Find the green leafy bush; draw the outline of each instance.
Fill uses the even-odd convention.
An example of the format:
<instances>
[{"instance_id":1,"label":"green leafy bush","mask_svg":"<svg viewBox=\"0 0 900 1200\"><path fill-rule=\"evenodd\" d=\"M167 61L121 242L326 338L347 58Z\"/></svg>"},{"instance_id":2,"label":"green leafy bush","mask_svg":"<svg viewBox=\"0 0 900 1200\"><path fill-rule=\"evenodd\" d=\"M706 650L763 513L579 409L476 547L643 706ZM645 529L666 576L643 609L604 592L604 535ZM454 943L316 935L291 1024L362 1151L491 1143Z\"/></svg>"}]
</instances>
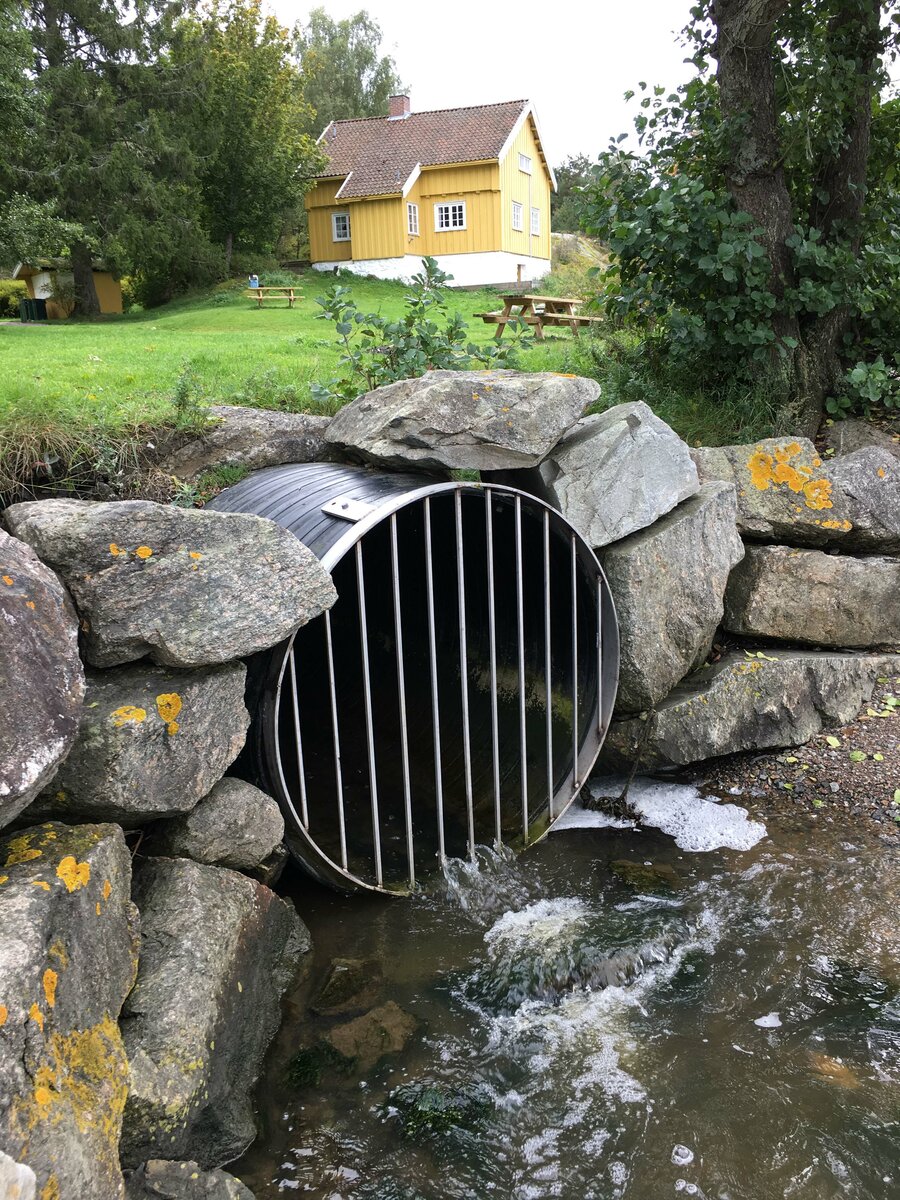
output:
<instances>
[{"instance_id":1,"label":"green leafy bush","mask_svg":"<svg viewBox=\"0 0 900 1200\"><path fill-rule=\"evenodd\" d=\"M363 314L352 299L352 289L338 284L316 300L322 311L316 319L332 321L344 351L338 362L344 374L324 384L313 383L311 387L314 398L321 403L344 403L352 400L362 393L398 380L417 377L433 369L465 369L472 365L515 367L517 363L517 333L504 344L478 345L467 340L468 326L459 313L448 314L445 296L441 289L452 277L441 271L433 257L425 257L422 272L414 276L404 300L404 313L398 320L392 320L375 313ZM518 331L519 340L526 335Z\"/></svg>"},{"instance_id":2,"label":"green leafy bush","mask_svg":"<svg viewBox=\"0 0 900 1200\"><path fill-rule=\"evenodd\" d=\"M25 282L21 280L0 280L0 319L15 319L19 317L19 301L27 297L27 288Z\"/></svg>"}]
</instances>

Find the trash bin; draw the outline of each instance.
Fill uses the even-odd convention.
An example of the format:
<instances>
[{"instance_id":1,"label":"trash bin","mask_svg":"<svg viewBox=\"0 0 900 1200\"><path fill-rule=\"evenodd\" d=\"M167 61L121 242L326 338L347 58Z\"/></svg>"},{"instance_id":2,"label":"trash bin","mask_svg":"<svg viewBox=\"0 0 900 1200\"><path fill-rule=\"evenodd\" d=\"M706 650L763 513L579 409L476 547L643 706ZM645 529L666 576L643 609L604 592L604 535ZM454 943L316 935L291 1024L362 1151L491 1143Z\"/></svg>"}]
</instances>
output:
<instances>
[{"instance_id":1,"label":"trash bin","mask_svg":"<svg viewBox=\"0 0 900 1200\"><path fill-rule=\"evenodd\" d=\"M20 320L24 323L31 321L33 319L32 314L32 300L29 298L24 298L19 301L20 315Z\"/></svg>"},{"instance_id":2,"label":"trash bin","mask_svg":"<svg viewBox=\"0 0 900 1200\"><path fill-rule=\"evenodd\" d=\"M32 320L37 321L45 321L48 319L47 310L47 303L46 299L40 298L31 299L32 311Z\"/></svg>"}]
</instances>

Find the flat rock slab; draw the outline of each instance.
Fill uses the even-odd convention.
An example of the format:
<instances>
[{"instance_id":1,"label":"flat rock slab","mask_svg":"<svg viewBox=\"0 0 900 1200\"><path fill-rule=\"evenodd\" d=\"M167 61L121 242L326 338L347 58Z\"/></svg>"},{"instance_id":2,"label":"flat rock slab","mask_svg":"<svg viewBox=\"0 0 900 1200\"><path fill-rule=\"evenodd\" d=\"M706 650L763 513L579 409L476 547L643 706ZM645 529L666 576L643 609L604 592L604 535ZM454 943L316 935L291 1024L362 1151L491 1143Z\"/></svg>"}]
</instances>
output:
<instances>
[{"instance_id":1,"label":"flat rock slab","mask_svg":"<svg viewBox=\"0 0 900 1200\"><path fill-rule=\"evenodd\" d=\"M0 530L0 731L0 828L21 813L52 778L75 742L85 686L84 673L78 651L78 627L75 611L63 586L51 570L42 563L30 547Z\"/></svg>"},{"instance_id":2,"label":"flat rock slab","mask_svg":"<svg viewBox=\"0 0 900 1200\"><path fill-rule=\"evenodd\" d=\"M196 1162L183 1162L159 1160L151 1160L130 1174L126 1184L126 1200L254 1200L253 1193L235 1177L219 1169L208 1172L202 1171Z\"/></svg>"},{"instance_id":3,"label":"flat rock slab","mask_svg":"<svg viewBox=\"0 0 900 1200\"><path fill-rule=\"evenodd\" d=\"M877 646L900 646L900 559L872 556L860 558L781 546L748 546L746 557L731 573L726 594L724 628L745 636L759 636L812 645L857 648Z\"/></svg>"},{"instance_id":4,"label":"flat rock slab","mask_svg":"<svg viewBox=\"0 0 900 1200\"><path fill-rule=\"evenodd\" d=\"M392 383L368 393L341 409L328 426L327 441L338 450L377 464L401 468L503 470L537 465L599 395L599 386L594 380L548 373L522 373L509 370L471 371L429 371L422 377Z\"/></svg>"},{"instance_id":5,"label":"flat rock slab","mask_svg":"<svg viewBox=\"0 0 900 1200\"><path fill-rule=\"evenodd\" d=\"M616 706L620 712L639 711L660 702L682 678L706 659L722 616L724 591L732 568L743 557L744 549L735 524L736 506L734 487L717 481L703 485L698 494L677 506L653 525L604 549L599 556L615 602L620 638L620 674Z\"/></svg>"},{"instance_id":6,"label":"flat rock slab","mask_svg":"<svg viewBox=\"0 0 900 1200\"><path fill-rule=\"evenodd\" d=\"M127 1089L127 1061L117 1021L137 968L138 917L130 898L131 860L121 829L112 825L67 826L49 822L11 835L0 841L0 1139L5 1151L34 1171L39 1196L70 1200L121 1200L124 1191L117 1145Z\"/></svg>"},{"instance_id":7,"label":"flat rock slab","mask_svg":"<svg viewBox=\"0 0 900 1200\"><path fill-rule=\"evenodd\" d=\"M284 464L323 461L332 456L324 438L331 418L308 414L298 414L228 405L214 405L209 408L215 423L170 454L160 464L161 471L190 481L213 467L238 466L253 470Z\"/></svg>"},{"instance_id":8,"label":"flat rock slab","mask_svg":"<svg viewBox=\"0 0 900 1200\"><path fill-rule=\"evenodd\" d=\"M241 751L250 719L244 704L245 667L241 662L191 671L179 671L149 666L131 666L90 673L77 743L50 786L35 804L36 811L64 816L111 818L130 827L154 818L185 813L210 791Z\"/></svg>"},{"instance_id":9,"label":"flat rock slab","mask_svg":"<svg viewBox=\"0 0 900 1200\"><path fill-rule=\"evenodd\" d=\"M15 536L32 545L40 558L57 572L69 588L81 618L84 657L90 664L107 668L147 656L160 665L193 667L227 662L273 646L335 602L336 593L330 577L314 555L290 533L269 520L245 514L190 510L139 500L108 503L62 499L15 504L6 510L4 520Z\"/></svg>"},{"instance_id":10,"label":"flat rock slab","mask_svg":"<svg viewBox=\"0 0 900 1200\"><path fill-rule=\"evenodd\" d=\"M388 1002L353 1020L335 1027L325 1035L326 1040L361 1073L372 1069L385 1055L401 1053L417 1029L417 1020L393 1001Z\"/></svg>"},{"instance_id":11,"label":"flat rock slab","mask_svg":"<svg viewBox=\"0 0 900 1200\"><path fill-rule=\"evenodd\" d=\"M800 745L824 729L842 726L855 716L880 675L893 675L900 671L900 656L886 655L793 651L765 653L765 657L752 657L740 652L729 653L716 665L693 673L654 710L640 717L613 722L600 759L600 772L628 770L639 753L642 772L666 766L682 766L741 751Z\"/></svg>"},{"instance_id":12,"label":"flat rock slab","mask_svg":"<svg viewBox=\"0 0 900 1200\"><path fill-rule=\"evenodd\" d=\"M253 785L237 778L222 778L188 814L165 822L152 839L150 853L189 858L197 862L243 870L256 868L269 858L280 844L284 834L284 820L277 802Z\"/></svg>"},{"instance_id":13,"label":"flat rock slab","mask_svg":"<svg viewBox=\"0 0 900 1200\"><path fill-rule=\"evenodd\" d=\"M866 421L849 418L837 421L824 429L823 434L825 445L834 450L836 455L845 455L866 447L874 447L885 450L900 459L900 431L891 432Z\"/></svg>"},{"instance_id":14,"label":"flat rock slab","mask_svg":"<svg viewBox=\"0 0 900 1200\"><path fill-rule=\"evenodd\" d=\"M583 418L557 445L540 467L522 478L521 485L559 509L593 547L600 548L649 526L699 490L700 482L686 444L642 402L619 405L599 414Z\"/></svg>"},{"instance_id":15,"label":"flat rock slab","mask_svg":"<svg viewBox=\"0 0 900 1200\"><path fill-rule=\"evenodd\" d=\"M838 546L843 550L900 553L900 460L886 449L870 446L823 463L812 443L806 439L766 439L755 444L697 449L691 452L702 481L718 479L733 483L738 493L738 527L744 536L793 545L819 547Z\"/></svg>"},{"instance_id":16,"label":"flat rock slab","mask_svg":"<svg viewBox=\"0 0 900 1200\"><path fill-rule=\"evenodd\" d=\"M280 1025L280 998L294 978L302 955L310 949L309 934L293 907L258 882L236 872L180 859L150 858L136 871L134 897L141 914L141 955L137 981L127 1001L120 1023L131 1069L121 1146L122 1163L129 1168L162 1156L195 1161L206 1171L236 1159L256 1137L251 1092L260 1072L265 1051Z\"/></svg>"}]
</instances>

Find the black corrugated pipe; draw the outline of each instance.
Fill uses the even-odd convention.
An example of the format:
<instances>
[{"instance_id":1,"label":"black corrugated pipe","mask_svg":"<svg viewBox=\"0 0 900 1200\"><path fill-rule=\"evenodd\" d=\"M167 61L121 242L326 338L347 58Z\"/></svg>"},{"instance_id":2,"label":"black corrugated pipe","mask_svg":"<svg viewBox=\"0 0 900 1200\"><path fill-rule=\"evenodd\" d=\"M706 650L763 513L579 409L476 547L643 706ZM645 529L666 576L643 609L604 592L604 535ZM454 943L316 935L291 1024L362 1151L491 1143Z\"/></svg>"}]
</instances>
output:
<instances>
[{"instance_id":1,"label":"black corrugated pipe","mask_svg":"<svg viewBox=\"0 0 900 1200\"><path fill-rule=\"evenodd\" d=\"M445 856L473 856L477 844L504 844L520 849L539 838L574 798L597 758L612 712L618 674L618 633L610 591L594 553L560 514L536 498L508 487L313 463L264 469L219 495L210 508L266 516L294 533L331 571L339 596L334 608L250 663L251 731L244 763L259 784L278 799L285 813L291 850L313 876L343 890L407 891L432 873Z\"/></svg>"}]
</instances>

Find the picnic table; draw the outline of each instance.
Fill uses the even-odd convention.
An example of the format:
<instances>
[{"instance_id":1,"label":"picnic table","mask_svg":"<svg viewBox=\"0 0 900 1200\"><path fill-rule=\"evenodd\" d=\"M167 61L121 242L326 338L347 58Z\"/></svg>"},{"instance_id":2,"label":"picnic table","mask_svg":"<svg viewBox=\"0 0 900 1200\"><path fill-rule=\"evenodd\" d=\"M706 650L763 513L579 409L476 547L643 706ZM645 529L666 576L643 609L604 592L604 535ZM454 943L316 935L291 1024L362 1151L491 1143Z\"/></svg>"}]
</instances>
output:
<instances>
[{"instance_id":1,"label":"picnic table","mask_svg":"<svg viewBox=\"0 0 900 1200\"><path fill-rule=\"evenodd\" d=\"M293 307L295 300L300 300L304 297L295 291L293 286L277 286L273 285L247 289L247 296L257 301L258 308L262 308L265 300L287 299L289 309Z\"/></svg>"},{"instance_id":2,"label":"picnic table","mask_svg":"<svg viewBox=\"0 0 900 1200\"><path fill-rule=\"evenodd\" d=\"M578 310L584 301L577 298L514 293L500 296L505 306L501 311L474 314L486 323L498 325L495 338L500 339L507 323L516 320L523 321L534 328L536 338L542 341L544 328L550 326L568 326L577 337L579 328L597 322L602 318L581 314Z\"/></svg>"}]
</instances>

